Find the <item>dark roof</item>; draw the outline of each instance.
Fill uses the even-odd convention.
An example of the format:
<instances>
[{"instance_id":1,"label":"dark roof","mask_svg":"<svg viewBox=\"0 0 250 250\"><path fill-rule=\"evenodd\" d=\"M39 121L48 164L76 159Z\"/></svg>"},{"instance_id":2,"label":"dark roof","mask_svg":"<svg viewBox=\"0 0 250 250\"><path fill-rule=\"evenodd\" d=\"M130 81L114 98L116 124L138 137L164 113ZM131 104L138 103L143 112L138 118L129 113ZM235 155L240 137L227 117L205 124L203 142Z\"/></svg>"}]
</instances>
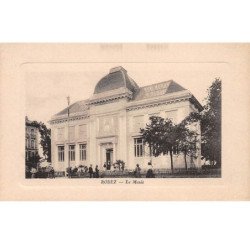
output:
<instances>
[{"instance_id":1,"label":"dark roof","mask_svg":"<svg viewBox=\"0 0 250 250\"><path fill-rule=\"evenodd\" d=\"M127 72L123 67L119 66L111 69L108 75L104 76L96 85L94 92L94 94L97 94L116 89L123 87L125 87L132 91L133 92L137 89L139 88L135 81L130 77L128 76Z\"/></svg>"},{"instance_id":2,"label":"dark roof","mask_svg":"<svg viewBox=\"0 0 250 250\"><path fill-rule=\"evenodd\" d=\"M79 101L74 103L69 106L69 110L70 114L75 113L82 112L86 111L87 113L88 106L86 104L86 100L81 100L83 101ZM68 113L68 108L66 108L64 109L55 115L55 116L59 116L64 115Z\"/></svg>"},{"instance_id":3,"label":"dark roof","mask_svg":"<svg viewBox=\"0 0 250 250\"><path fill-rule=\"evenodd\" d=\"M186 89L182 87L182 86L177 83L176 82L172 81L169 86L166 93L167 94L180 91L186 90Z\"/></svg>"},{"instance_id":4,"label":"dark roof","mask_svg":"<svg viewBox=\"0 0 250 250\"><path fill-rule=\"evenodd\" d=\"M127 71L122 67L117 67L111 69L108 75L107 75L100 80L95 87L94 94L99 94L108 91L117 89L123 87L125 87L134 93L131 102L141 100L148 99L154 97L158 97L177 92L185 90L182 86L172 80L167 81L145 86L140 88L132 78L128 76ZM87 106L89 100L84 100L73 103L69 108L71 116L76 113L87 114L88 112L88 104ZM53 116L56 118L62 116L67 115L68 111L68 107Z\"/></svg>"},{"instance_id":5,"label":"dark roof","mask_svg":"<svg viewBox=\"0 0 250 250\"><path fill-rule=\"evenodd\" d=\"M157 96L160 96L176 92L184 90L187 90L172 80L169 80L169 81L158 83L139 88L137 92L135 94L133 100L140 100L149 98Z\"/></svg>"}]
</instances>

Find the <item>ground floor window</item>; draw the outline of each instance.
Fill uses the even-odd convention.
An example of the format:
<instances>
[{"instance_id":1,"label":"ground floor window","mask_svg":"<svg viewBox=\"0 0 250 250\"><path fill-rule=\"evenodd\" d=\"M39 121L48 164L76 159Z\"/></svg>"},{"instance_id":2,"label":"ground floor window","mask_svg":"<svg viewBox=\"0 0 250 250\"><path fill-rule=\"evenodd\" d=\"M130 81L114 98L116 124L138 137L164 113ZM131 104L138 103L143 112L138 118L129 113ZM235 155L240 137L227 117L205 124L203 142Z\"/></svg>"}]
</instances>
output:
<instances>
[{"instance_id":1,"label":"ground floor window","mask_svg":"<svg viewBox=\"0 0 250 250\"><path fill-rule=\"evenodd\" d=\"M64 146L58 146L58 160L59 162L63 162L64 160Z\"/></svg>"},{"instance_id":2,"label":"ground floor window","mask_svg":"<svg viewBox=\"0 0 250 250\"><path fill-rule=\"evenodd\" d=\"M81 144L79 145L80 155L80 161L82 161L86 160L86 144Z\"/></svg>"},{"instance_id":3,"label":"ground floor window","mask_svg":"<svg viewBox=\"0 0 250 250\"><path fill-rule=\"evenodd\" d=\"M75 145L69 145L69 160L71 161L75 161Z\"/></svg>"},{"instance_id":4,"label":"ground floor window","mask_svg":"<svg viewBox=\"0 0 250 250\"><path fill-rule=\"evenodd\" d=\"M137 157L142 157L144 154L144 148L143 139L141 138L134 138L134 156Z\"/></svg>"}]
</instances>

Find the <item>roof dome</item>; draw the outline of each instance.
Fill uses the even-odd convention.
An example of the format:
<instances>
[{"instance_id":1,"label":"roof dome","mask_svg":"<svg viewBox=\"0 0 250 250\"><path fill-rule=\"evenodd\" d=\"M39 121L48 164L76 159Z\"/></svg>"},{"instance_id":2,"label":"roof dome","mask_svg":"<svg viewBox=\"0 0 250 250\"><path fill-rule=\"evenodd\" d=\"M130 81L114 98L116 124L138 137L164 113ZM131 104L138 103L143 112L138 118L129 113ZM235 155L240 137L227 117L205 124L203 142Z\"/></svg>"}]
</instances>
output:
<instances>
[{"instance_id":1,"label":"roof dome","mask_svg":"<svg viewBox=\"0 0 250 250\"><path fill-rule=\"evenodd\" d=\"M111 69L110 70L109 74L103 77L96 85L94 92L94 94L99 94L104 92L109 91L123 87L125 87L133 92L140 87L138 87L138 86L133 79L128 76L127 72L123 67L119 66Z\"/></svg>"}]
</instances>

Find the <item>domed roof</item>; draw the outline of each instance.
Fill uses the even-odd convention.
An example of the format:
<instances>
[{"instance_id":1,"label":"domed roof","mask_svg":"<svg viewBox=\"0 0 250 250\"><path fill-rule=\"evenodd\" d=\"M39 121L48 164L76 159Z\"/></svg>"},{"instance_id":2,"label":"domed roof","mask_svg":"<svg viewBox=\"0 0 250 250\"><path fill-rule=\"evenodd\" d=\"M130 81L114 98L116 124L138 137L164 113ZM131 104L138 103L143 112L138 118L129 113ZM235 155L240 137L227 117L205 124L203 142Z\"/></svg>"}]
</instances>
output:
<instances>
[{"instance_id":1,"label":"domed roof","mask_svg":"<svg viewBox=\"0 0 250 250\"><path fill-rule=\"evenodd\" d=\"M128 76L127 72L123 67L119 66L111 69L110 70L109 74L103 77L96 85L94 92L94 94L99 94L104 92L109 91L123 87L125 87L133 92L140 87L138 87L138 86L133 79Z\"/></svg>"}]
</instances>

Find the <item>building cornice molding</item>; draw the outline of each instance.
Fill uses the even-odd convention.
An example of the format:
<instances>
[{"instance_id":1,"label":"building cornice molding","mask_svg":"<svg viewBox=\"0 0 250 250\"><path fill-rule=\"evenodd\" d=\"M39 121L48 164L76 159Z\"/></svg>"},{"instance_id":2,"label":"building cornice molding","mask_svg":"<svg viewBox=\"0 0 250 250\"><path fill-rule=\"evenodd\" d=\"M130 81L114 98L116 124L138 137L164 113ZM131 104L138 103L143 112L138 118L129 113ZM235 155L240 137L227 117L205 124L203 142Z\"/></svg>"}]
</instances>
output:
<instances>
[{"instance_id":1,"label":"building cornice molding","mask_svg":"<svg viewBox=\"0 0 250 250\"><path fill-rule=\"evenodd\" d=\"M111 135L113 136L101 137L97 137L97 141L98 145L106 144L108 143L112 143L117 144L118 136L116 135Z\"/></svg>"},{"instance_id":2,"label":"building cornice molding","mask_svg":"<svg viewBox=\"0 0 250 250\"><path fill-rule=\"evenodd\" d=\"M177 103L189 100L190 98L190 96L185 96L187 97L183 97L174 99L159 101L157 102L145 103L132 106L126 108L127 111L137 110L141 109L150 108L154 107L168 104Z\"/></svg>"},{"instance_id":3,"label":"building cornice molding","mask_svg":"<svg viewBox=\"0 0 250 250\"><path fill-rule=\"evenodd\" d=\"M128 99L132 99L133 95L131 91L126 91L128 92L113 95L109 96L103 97L98 98L89 100L88 105L100 105L106 103L110 103L120 99L126 98Z\"/></svg>"},{"instance_id":4,"label":"building cornice molding","mask_svg":"<svg viewBox=\"0 0 250 250\"><path fill-rule=\"evenodd\" d=\"M51 124L51 125L65 123L69 121L81 120L88 119L89 117L89 115L80 115L82 116L77 116L69 117L69 119L67 118L63 118L53 119L48 122Z\"/></svg>"}]
</instances>

